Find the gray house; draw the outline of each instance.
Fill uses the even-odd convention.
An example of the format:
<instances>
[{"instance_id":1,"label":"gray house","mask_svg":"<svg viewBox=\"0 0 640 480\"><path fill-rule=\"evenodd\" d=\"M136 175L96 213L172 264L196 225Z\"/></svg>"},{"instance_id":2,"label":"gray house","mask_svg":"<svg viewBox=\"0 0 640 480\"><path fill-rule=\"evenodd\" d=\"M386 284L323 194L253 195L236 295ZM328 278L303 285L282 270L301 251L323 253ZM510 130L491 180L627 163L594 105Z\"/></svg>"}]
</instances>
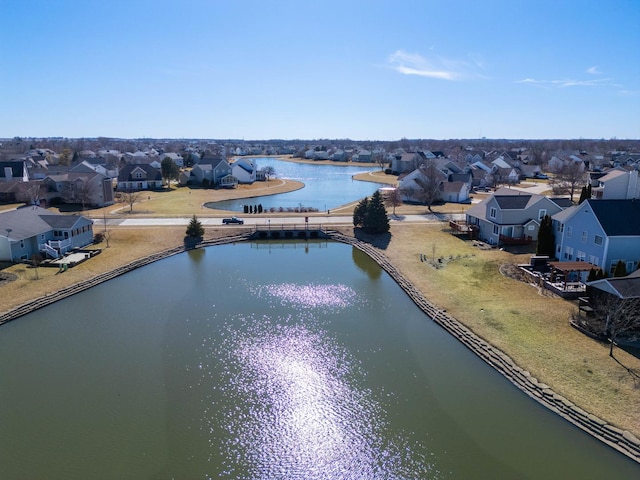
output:
<instances>
[{"instance_id":1,"label":"gray house","mask_svg":"<svg viewBox=\"0 0 640 480\"><path fill-rule=\"evenodd\" d=\"M33 254L41 253L45 257L57 258L61 255L76 248L80 248L90 244L93 240L92 220L79 215L61 215L36 206L30 206L0 213L0 261L18 262L24 260L30 259Z\"/></svg>"},{"instance_id":2,"label":"gray house","mask_svg":"<svg viewBox=\"0 0 640 480\"><path fill-rule=\"evenodd\" d=\"M198 162L191 170L191 181L194 183L201 184L205 179L211 185L229 187L233 187L237 185L238 179L232 175L232 168L226 160L221 158L207 158L205 157Z\"/></svg>"},{"instance_id":3,"label":"gray house","mask_svg":"<svg viewBox=\"0 0 640 480\"><path fill-rule=\"evenodd\" d=\"M118 182L117 187L119 191L137 191L144 190L161 189L163 185L162 180L162 175L159 169L147 164L126 164L120 171L118 177Z\"/></svg>"},{"instance_id":4,"label":"gray house","mask_svg":"<svg viewBox=\"0 0 640 480\"><path fill-rule=\"evenodd\" d=\"M623 261L628 273L633 272L640 261L640 200L594 200L590 199L552 217L556 240L556 255L560 261L585 261L597 266L607 273L612 274L618 261Z\"/></svg>"},{"instance_id":5,"label":"gray house","mask_svg":"<svg viewBox=\"0 0 640 480\"><path fill-rule=\"evenodd\" d=\"M562 207L552 200L544 196L507 188L501 188L481 202L466 211L466 224L478 226L478 238L492 245L527 243L537 240L538 232L541 220L547 215L551 216L562 211Z\"/></svg>"}]
</instances>

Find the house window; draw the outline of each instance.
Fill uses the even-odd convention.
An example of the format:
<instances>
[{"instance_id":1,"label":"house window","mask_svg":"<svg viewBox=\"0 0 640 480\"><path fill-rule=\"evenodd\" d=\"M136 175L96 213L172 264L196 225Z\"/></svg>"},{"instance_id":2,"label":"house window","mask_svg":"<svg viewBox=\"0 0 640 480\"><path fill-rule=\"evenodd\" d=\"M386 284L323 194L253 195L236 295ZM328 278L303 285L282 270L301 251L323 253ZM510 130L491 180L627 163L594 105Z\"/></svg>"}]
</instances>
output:
<instances>
[{"instance_id":1,"label":"house window","mask_svg":"<svg viewBox=\"0 0 640 480\"><path fill-rule=\"evenodd\" d=\"M567 226L566 234L567 238L571 238L572 236L572 228L571 226Z\"/></svg>"},{"instance_id":2,"label":"house window","mask_svg":"<svg viewBox=\"0 0 640 480\"><path fill-rule=\"evenodd\" d=\"M589 257L589 263L593 264L594 265L598 265L599 261L599 257L598 257L591 255Z\"/></svg>"},{"instance_id":3,"label":"house window","mask_svg":"<svg viewBox=\"0 0 640 480\"><path fill-rule=\"evenodd\" d=\"M582 231L581 237L581 241L582 243L586 243L588 238L588 232L586 231Z\"/></svg>"},{"instance_id":4,"label":"house window","mask_svg":"<svg viewBox=\"0 0 640 480\"><path fill-rule=\"evenodd\" d=\"M141 179L143 178L143 174L140 172L136 172L134 176L135 179Z\"/></svg>"},{"instance_id":5,"label":"house window","mask_svg":"<svg viewBox=\"0 0 640 480\"><path fill-rule=\"evenodd\" d=\"M626 268L627 274L631 273L635 271L635 265L633 261L627 261L626 264Z\"/></svg>"},{"instance_id":6,"label":"house window","mask_svg":"<svg viewBox=\"0 0 640 480\"><path fill-rule=\"evenodd\" d=\"M535 230L535 225L529 225L528 228L529 231L531 231Z\"/></svg>"},{"instance_id":7,"label":"house window","mask_svg":"<svg viewBox=\"0 0 640 480\"><path fill-rule=\"evenodd\" d=\"M21 240L20 243L20 248L23 249L24 247L24 240Z\"/></svg>"},{"instance_id":8,"label":"house window","mask_svg":"<svg viewBox=\"0 0 640 480\"><path fill-rule=\"evenodd\" d=\"M540 209L539 211L539 215L538 219L541 220L545 217L547 212L546 209Z\"/></svg>"},{"instance_id":9,"label":"house window","mask_svg":"<svg viewBox=\"0 0 640 480\"><path fill-rule=\"evenodd\" d=\"M574 250L572 247L566 247L565 250L564 254L564 258L567 260L573 260L573 256Z\"/></svg>"},{"instance_id":10,"label":"house window","mask_svg":"<svg viewBox=\"0 0 640 480\"><path fill-rule=\"evenodd\" d=\"M490 210L490 218L496 218L497 213L497 209L493 207Z\"/></svg>"},{"instance_id":11,"label":"house window","mask_svg":"<svg viewBox=\"0 0 640 480\"><path fill-rule=\"evenodd\" d=\"M499 226L495 225L493 227L493 233L494 235L498 235L499 233Z\"/></svg>"},{"instance_id":12,"label":"house window","mask_svg":"<svg viewBox=\"0 0 640 480\"><path fill-rule=\"evenodd\" d=\"M576 254L576 260L579 261L585 261L586 257L586 256L585 252L579 251L577 251Z\"/></svg>"},{"instance_id":13,"label":"house window","mask_svg":"<svg viewBox=\"0 0 640 480\"><path fill-rule=\"evenodd\" d=\"M597 245L602 245L603 241L603 237L599 235L595 235L594 239L594 243Z\"/></svg>"}]
</instances>

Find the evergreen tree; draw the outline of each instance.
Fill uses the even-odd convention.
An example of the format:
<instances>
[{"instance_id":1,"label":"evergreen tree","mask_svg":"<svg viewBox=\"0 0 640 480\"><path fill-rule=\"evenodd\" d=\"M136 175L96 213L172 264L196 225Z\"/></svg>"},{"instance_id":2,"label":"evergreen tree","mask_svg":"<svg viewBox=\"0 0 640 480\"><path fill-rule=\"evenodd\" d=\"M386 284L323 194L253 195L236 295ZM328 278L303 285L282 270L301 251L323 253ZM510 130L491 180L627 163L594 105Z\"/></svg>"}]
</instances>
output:
<instances>
[{"instance_id":1,"label":"evergreen tree","mask_svg":"<svg viewBox=\"0 0 640 480\"><path fill-rule=\"evenodd\" d=\"M362 226L365 214L368 208L368 197L363 198L354 209L353 218L353 223L355 227Z\"/></svg>"},{"instance_id":2,"label":"evergreen tree","mask_svg":"<svg viewBox=\"0 0 640 480\"><path fill-rule=\"evenodd\" d=\"M376 191L369 200L363 219L363 227L366 233L387 233L390 228L389 220L387 214L383 198L380 191Z\"/></svg>"},{"instance_id":3,"label":"evergreen tree","mask_svg":"<svg viewBox=\"0 0 640 480\"><path fill-rule=\"evenodd\" d=\"M597 274L596 269L592 268L589 271L587 279L587 282L591 282L596 280L597 278Z\"/></svg>"},{"instance_id":4,"label":"evergreen tree","mask_svg":"<svg viewBox=\"0 0 640 480\"><path fill-rule=\"evenodd\" d=\"M204 229L201 223L197 218L194 214L186 230L186 235L191 238L198 239L202 238L204 234Z\"/></svg>"},{"instance_id":5,"label":"evergreen tree","mask_svg":"<svg viewBox=\"0 0 640 480\"><path fill-rule=\"evenodd\" d=\"M627 275L625 264L620 260L616 263L613 274L613 277L623 277Z\"/></svg>"},{"instance_id":6,"label":"evergreen tree","mask_svg":"<svg viewBox=\"0 0 640 480\"><path fill-rule=\"evenodd\" d=\"M541 222L538 234L538 238L536 252L537 255L545 255L551 258L555 258L555 235L553 229L552 221L550 216L545 215Z\"/></svg>"},{"instance_id":7,"label":"evergreen tree","mask_svg":"<svg viewBox=\"0 0 640 480\"><path fill-rule=\"evenodd\" d=\"M591 197L589 196L588 195L588 187L583 185L580 196L579 201L578 203L581 204L581 203Z\"/></svg>"}]
</instances>

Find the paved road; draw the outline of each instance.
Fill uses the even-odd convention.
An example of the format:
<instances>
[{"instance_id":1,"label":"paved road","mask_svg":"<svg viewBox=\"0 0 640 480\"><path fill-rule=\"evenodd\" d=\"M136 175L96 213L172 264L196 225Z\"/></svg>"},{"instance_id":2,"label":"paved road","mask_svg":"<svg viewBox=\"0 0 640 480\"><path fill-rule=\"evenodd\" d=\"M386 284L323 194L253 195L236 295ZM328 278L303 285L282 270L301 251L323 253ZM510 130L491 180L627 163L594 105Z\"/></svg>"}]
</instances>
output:
<instances>
[{"instance_id":1,"label":"paved road","mask_svg":"<svg viewBox=\"0 0 640 480\"><path fill-rule=\"evenodd\" d=\"M246 225L252 226L259 225L270 225L274 227L301 225L305 223L305 218L308 218L308 225L337 225L352 224L353 219L352 215L342 216L304 216L272 217L248 215L242 217ZM191 217L182 217L164 218L156 217L154 218L140 218L110 219L106 220L107 225L116 226L187 226ZM421 215L389 216L391 223L436 223L452 219L464 219L464 214L446 214L442 215L430 214ZM203 217L198 219L204 227L222 226L222 218ZM103 225L104 221L100 218L94 218L95 225Z\"/></svg>"}]
</instances>

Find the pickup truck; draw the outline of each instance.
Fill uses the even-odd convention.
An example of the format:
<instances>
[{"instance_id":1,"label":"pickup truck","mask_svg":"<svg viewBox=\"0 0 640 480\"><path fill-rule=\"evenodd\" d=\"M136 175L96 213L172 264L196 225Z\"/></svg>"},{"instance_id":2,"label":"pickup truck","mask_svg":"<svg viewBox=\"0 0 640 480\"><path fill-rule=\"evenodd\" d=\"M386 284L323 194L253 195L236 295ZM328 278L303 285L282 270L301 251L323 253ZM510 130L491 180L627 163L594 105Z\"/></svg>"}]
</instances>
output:
<instances>
[{"instance_id":1,"label":"pickup truck","mask_svg":"<svg viewBox=\"0 0 640 480\"><path fill-rule=\"evenodd\" d=\"M232 217L230 218L223 218L222 221L223 224L244 224L244 220L236 217Z\"/></svg>"}]
</instances>

